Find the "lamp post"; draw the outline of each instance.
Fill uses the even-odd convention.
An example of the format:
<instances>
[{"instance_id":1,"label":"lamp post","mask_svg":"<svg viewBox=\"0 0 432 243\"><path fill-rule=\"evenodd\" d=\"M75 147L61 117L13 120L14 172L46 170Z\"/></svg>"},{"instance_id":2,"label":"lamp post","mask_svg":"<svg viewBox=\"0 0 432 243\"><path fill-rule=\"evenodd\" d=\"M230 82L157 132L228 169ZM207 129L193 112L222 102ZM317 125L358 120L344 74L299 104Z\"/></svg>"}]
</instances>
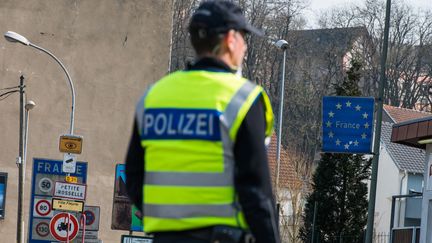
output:
<instances>
[{"instance_id":1,"label":"lamp post","mask_svg":"<svg viewBox=\"0 0 432 243\"><path fill-rule=\"evenodd\" d=\"M24 105L25 111L25 115L24 134L24 146L23 153L24 151L23 157L24 167L24 171L26 170L26 166L27 150L28 137L29 115L29 111L35 107L36 105L34 101L30 100L28 102L27 100L25 107ZM24 182L25 180L25 173L24 175Z\"/></svg>"},{"instance_id":2,"label":"lamp post","mask_svg":"<svg viewBox=\"0 0 432 243\"><path fill-rule=\"evenodd\" d=\"M24 180L25 173L23 156L24 158L24 95L25 91L24 80L24 76L20 75L20 84L19 89L20 95L19 120L20 118L19 133L19 154L17 160L17 165L19 170L18 181L18 198L17 221L17 243L24 243L24 227L23 210L24 190L25 178Z\"/></svg>"},{"instance_id":3,"label":"lamp post","mask_svg":"<svg viewBox=\"0 0 432 243\"><path fill-rule=\"evenodd\" d=\"M271 42L274 46L283 51L282 76L281 74L280 96L279 112L278 123L278 129L276 159L276 172L275 185L276 197L278 197L279 187L280 164L281 139L282 133L282 119L284 100L284 92L285 74L286 58L286 54L288 47L288 42L284 40L279 40L275 42Z\"/></svg>"},{"instance_id":4,"label":"lamp post","mask_svg":"<svg viewBox=\"0 0 432 243\"><path fill-rule=\"evenodd\" d=\"M17 243L24 243L24 230L23 209L22 211L24 195L25 171L25 161L26 151L27 135L24 136L23 125L24 121L24 108L26 109L26 121L26 131L27 129L28 115L28 111L34 107L34 102L30 102L26 104L26 107L24 107L24 77L21 75L20 90L20 122L19 155L17 162L19 169L18 201L18 205L17 232ZM70 121L70 135L73 135L74 127L75 99L75 92L73 82L68 72L62 62L55 56L49 51L32 43L25 37L15 32L8 31L3 35L7 41L20 43L27 46L30 46L47 54L55 60L60 66L66 75L71 91L72 99L72 103Z\"/></svg>"},{"instance_id":5,"label":"lamp post","mask_svg":"<svg viewBox=\"0 0 432 243\"><path fill-rule=\"evenodd\" d=\"M380 64L381 68L380 73L379 94L378 95L377 114L375 134L372 166L368 208L367 221L367 227L365 243L372 243L373 239L374 223L375 206L376 198L376 192L378 173L378 168L380 148L381 130L382 123L383 103L383 98L386 81L386 64L388 49L389 36L390 22L391 4L391 0L386 0L386 10L384 30L384 35L382 47L382 52Z\"/></svg>"},{"instance_id":6,"label":"lamp post","mask_svg":"<svg viewBox=\"0 0 432 243\"><path fill-rule=\"evenodd\" d=\"M30 46L43 52L47 54L51 57L60 65L66 76L71 90L72 100L71 114L70 123L70 134L73 135L74 128L74 124L75 102L75 92L73 82L67 70L61 61L49 51L30 42L28 39L21 35L15 32L9 31L7 31L4 35L5 39L8 41L13 42L17 42L27 46Z\"/></svg>"}]
</instances>

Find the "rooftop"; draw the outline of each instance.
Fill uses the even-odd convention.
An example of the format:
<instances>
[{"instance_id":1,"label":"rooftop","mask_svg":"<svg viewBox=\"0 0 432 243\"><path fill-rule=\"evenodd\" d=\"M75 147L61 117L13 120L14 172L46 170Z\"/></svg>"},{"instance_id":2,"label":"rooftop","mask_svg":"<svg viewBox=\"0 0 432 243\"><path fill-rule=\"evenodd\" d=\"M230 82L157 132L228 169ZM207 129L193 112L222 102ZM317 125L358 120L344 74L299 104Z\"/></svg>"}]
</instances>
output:
<instances>
[{"instance_id":1,"label":"rooftop","mask_svg":"<svg viewBox=\"0 0 432 243\"><path fill-rule=\"evenodd\" d=\"M384 109L393 121L395 123L406 122L404 121L421 118L432 116L432 113L403 108L391 106L389 105L384 105Z\"/></svg>"},{"instance_id":2,"label":"rooftop","mask_svg":"<svg viewBox=\"0 0 432 243\"><path fill-rule=\"evenodd\" d=\"M381 142L384 144L397 167L402 171L406 170L407 172L414 173L423 173L424 169L425 153L423 149L416 148L392 142L391 143L391 138L393 123L384 122L382 123Z\"/></svg>"},{"instance_id":3,"label":"rooftop","mask_svg":"<svg viewBox=\"0 0 432 243\"><path fill-rule=\"evenodd\" d=\"M300 189L302 185L302 181L298 175L295 168L294 164L292 160L293 156L289 155L285 148L284 149L282 145L280 155L280 160L279 183L279 188L293 188ZM276 174L276 164L277 142L277 138L276 134L273 134L271 141L267 149L267 153L269 164L270 173L272 178L273 184L276 177L275 172Z\"/></svg>"}]
</instances>

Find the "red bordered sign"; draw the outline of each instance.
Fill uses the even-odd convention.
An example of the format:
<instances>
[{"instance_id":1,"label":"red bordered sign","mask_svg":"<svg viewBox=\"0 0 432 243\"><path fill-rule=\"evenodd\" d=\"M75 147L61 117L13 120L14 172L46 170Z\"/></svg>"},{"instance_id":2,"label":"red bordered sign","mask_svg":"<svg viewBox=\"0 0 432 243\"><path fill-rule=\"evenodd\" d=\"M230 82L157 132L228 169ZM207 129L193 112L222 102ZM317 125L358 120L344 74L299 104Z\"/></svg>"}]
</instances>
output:
<instances>
[{"instance_id":1,"label":"red bordered sign","mask_svg":"<svg viewBox=\"0 0 432 243\"><path fill-rule=\"evenodd\" d=\"M39 236L44 237L48 236L50 232L48 223L44 222L39 222L36 226L36 232Z\"/></svg>"},{"instance_id":2,"label":"red bordered sign","mask_svg":"<svg viewBox=\"0 0 432 243\"><path fill-rule=\"evenodd\" d=\"M51 202L46 199L35 199L34 215L38 217L48 217L52 216L50 214L52 211Z\"/></svg>"},{"instance_id":3,"label":"red bordered sign","mask_svg":"<svg viewBox=\"0 0 432 243\"><path fill-rule=\"evenodd\" d=\"M58 214L57 214L51 219L50 224L50 232L51 234L56 240L61 241L71 241L77 236L79 228L78 222L77 218L73 215L69 213L60 213Z\"/></svg>"}]
</instances>

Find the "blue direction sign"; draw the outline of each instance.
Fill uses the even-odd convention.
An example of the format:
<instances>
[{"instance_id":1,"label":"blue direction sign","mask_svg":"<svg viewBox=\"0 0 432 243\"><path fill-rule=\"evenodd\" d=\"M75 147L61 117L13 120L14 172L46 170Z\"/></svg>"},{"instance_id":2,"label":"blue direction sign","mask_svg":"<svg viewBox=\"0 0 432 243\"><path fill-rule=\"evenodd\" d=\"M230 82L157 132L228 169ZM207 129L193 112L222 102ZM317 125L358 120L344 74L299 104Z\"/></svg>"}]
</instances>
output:
<instances>
[{"instance_id":1,"label":"blue direction sign","mask_svg":"<svg viewBox=\"0 0 432 243\"><path fill-rule=\"evenodd\" d=\"M54 214L51 203L54 187L56 181L65 181L66 173L62 172L63 161L59 160L42 159L34 158L33 161L33 168L31 192L30 209L29 238L28 243L50 243L56 241L50 233L49 226L50 221ZM76 162L76 172L69 175L76 177L78 183L86 184L87 174L87 162Z\"/></svg>"},{"instance_id":2,"label":"blue direction sign","mask_svg":"<svg viewBox=\"0 0 432 243\"><path fill-rule=\"evenodd\" d=\"M332 96L330 97L323 97L323 103L322 128L323 134L323 152L344 153L354 153L363 154L371 153L372 146L374 103L374 98L370 97L342 97Z\"/></svg>"}]
</instances>

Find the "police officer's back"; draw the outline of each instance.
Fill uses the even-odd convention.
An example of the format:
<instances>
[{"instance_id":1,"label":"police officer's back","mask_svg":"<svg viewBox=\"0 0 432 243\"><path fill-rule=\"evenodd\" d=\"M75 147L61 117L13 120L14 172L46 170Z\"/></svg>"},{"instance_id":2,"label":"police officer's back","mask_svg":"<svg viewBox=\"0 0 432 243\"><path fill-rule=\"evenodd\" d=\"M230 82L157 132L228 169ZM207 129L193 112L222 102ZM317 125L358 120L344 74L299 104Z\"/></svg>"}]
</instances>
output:
<instances>
[{"instance_id":1,"label":"police officer's back","mask_svg":"<svg viewBox=\"0 0 432 243\"><path fill-rule=\"evenodd\" d=\"M264 141L266 136L271 136L273 117L268 98L262 88L253 84L238 75L246 49L244 34L260 32L247 23L239 7L228 1L209 1L201 4L192 17L189 29L192 45L197 53L198 61L186 70L173 73L163 78L144 93L137 105L134 129L126 161L126 172L128 192L134 204L143 211L144 232L155 234L155 242L246 242L252 234L258 242L279 242L279 238Z\"/></svg>"}]
</instances>

